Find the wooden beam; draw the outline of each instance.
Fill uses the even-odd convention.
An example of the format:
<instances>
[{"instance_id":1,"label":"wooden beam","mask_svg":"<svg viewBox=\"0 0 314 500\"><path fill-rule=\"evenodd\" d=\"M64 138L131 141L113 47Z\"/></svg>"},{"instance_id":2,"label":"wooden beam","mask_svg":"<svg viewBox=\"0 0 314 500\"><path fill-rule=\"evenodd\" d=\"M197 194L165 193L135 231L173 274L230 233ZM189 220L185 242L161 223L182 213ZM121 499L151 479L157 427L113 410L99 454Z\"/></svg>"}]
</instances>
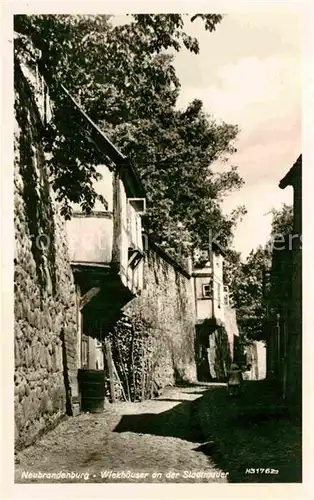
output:
<instances>
[{"instance_id":1,"label":"wooden beam","mask_svg":"<svg viewBox=\"0 0 314 500\"><path fill-rule=\"evenodd\" d=\"M111 400L113 404L114 403L116 402L115 396L114 379L114 372L112 355L110 342L107 340L105 340L105 353L108 371L109 375L110 385Z\"/></svg>"},{"instance_id":2,"label":"wooden beam","mask_svg":"<svg viewBox=\"0 0 314 500\"><path fill-rule=\"evenodd\" d=\"M80 302L80 309L81 309L89 303L93 297L94 297L99 293L100 289L100 287L93 287L81 297Z\"/></svg>"},{"instance_id":3,"label":"wooden beam","mask_svg":"<svg viewBox=\"0 0 314 500\"><path fill-rule=\"evenodd\" d=\"M75 285L76 291L76 301L77 323L77 366L79 370L81 367L81 353L82 331L82 314L80 306L81 296L81 292L80 288L78 284Z\"/></svg>"}]
</instances>

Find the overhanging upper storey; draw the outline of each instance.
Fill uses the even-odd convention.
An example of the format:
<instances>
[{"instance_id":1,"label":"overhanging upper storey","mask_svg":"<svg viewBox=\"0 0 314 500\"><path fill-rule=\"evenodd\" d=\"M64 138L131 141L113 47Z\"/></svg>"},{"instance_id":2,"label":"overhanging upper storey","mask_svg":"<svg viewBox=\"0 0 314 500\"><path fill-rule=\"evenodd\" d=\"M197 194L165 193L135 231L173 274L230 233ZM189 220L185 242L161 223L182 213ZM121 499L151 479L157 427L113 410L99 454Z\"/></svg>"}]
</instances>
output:
<instances>
[{"instance_id":1,"label":"overhanging upper storey","mask_svg":"<svg viewBox=\"0 0 314 500\"><path fill-rule=\"evenodd\" d=\"M74 213L72 218L67 224L71 261L76 268L81 265L86 269L93 265L109 266L112 272L118 276L122 286L134 294L139 292L143 285L143 252L142 229L142 218L146 208L146 197L144 188L137 172L130 160L118 150L109 139L91 119L65 88L61 86L64 92L76 113L80 115L86 125L86 129L83 134L104 156L104 164L101 168L106 174L108 205L113 209L109 211L94 211L89 214L83 213Z\"/></svg>"}]
</instances>

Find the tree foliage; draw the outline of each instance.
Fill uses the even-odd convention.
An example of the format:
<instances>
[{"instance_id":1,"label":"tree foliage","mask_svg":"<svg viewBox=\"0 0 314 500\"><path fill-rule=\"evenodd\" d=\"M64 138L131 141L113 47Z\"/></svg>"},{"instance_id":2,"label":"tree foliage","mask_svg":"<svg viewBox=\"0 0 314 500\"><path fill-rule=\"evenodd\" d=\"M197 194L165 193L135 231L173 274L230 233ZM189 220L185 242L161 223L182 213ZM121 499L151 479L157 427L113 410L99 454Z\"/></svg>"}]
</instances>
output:
<instances>
[{"instance_id":1,"label":"tree foliage","mask_svg":"<svg viewBox=\"0 0 314 500\"><path fill-rule=\"evenodd\" d=\"M235 150L235 142L238 132L237 126L216 122L204 112L202 102L195 99L183 112L175 109L180 87L173 64L173 52L186 48L197 55L200 43L186 32L186 25L198 18L202 20L207 31L212 32L221 21L223 16L214 14L197 14L193 16L174 14L142 15L130 15L130 23L116 26L109 16L47 15L15 16L15 30L19 33L15 41L15 53L17 57L39 66L49 78L49 86L54 105L53 119L47 133L46 146L51 155L50 166L52 183L66 217L71 215L71 202L79 203L86 212L92 208L97 197L93 182L99 178L94 166L103 162L103 157L82 135L82 126L77 118L73 117L60 88L60 82L64 85L92 119L136 165L147 191L148 203L147 224L167 248L181 248L183 252L192 246L201 245L207 242L209 228L220 232L224 245L230 239L233 225L244 209L239 209L228 216L222 215L221 200L230 190L239 188L243 182L234 166L229 167L227 160ZM216 173L211 166L216 161L226 162L223 173Z\"/></svg>"},{"instance_id":2,"label":"tree foliage","mask_svg":"<svg viewBox=\"0 0 314 500\"><path fill-rule=\"evenodd\" d=\"M232 298L232 293L240 279L240 273L242 261L241 258L241 253L237 251L230 247L226 249L226 253L224 258L223 275L223 280L224 284L228 286L230 291L230 295Z\"/></svg>"},{"instance_id":3,"label":"tree foliage","mask_svg":"<svg viewBox=\"0 0 314 500\"><path fill-rule=\"evenodd\" d=\"M231 284L231 288L233 300L237 313L237 317L240 333L243 338L250 339L260 338L263 331L263 325L266 318L266 311L264 305L264 299L267 276L267 273L270 267L270 255L266 247L260 246L256 249L252 250L244 262L238 260L237 263L236 275Z\"/></svg>"},{"instance_id":4,"label":"tree foliage","mask_svg":"<svg viewBox=\"0 0 314 500\"><path fill-rule=\"evenodd\" d=\"M293 207L284 203L280 209L273 209L271 213L273 218L272 221L271 237L273 238L277 235L281 235L285 236L293 233Z\"/></svg>"},{"instance_id":5,"label":"tree foliage","mask_svg":"<svg viewBox=\"0 0 314 500\"><path fill-rule=\"evenodd\" d=\"M239 253L229 250L226 257L225 276L226 283L229 284L237 314L239 329L243 339L255 339L263 337L263 326L271 310L278 310L278 303L285 298L289 287L287 270L289 266L289 251L284 253L284 249L276 248L276 238L291 234L293 227L293 208L283 203L282 208L271 210L272 218L270 238L264 247L260 246L256 249L251 251L245 261L241 261L241 257Z\"/></svg>"}]
</instances>

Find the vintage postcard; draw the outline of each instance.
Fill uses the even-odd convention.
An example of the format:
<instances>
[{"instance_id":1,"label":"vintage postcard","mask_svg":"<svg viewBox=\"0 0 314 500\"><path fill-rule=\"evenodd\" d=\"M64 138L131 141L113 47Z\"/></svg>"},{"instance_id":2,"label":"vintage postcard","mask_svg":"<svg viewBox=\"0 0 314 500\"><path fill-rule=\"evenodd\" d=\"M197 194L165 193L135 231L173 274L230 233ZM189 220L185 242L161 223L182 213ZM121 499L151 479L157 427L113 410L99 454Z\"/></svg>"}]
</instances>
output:
<instances>
[{"instance_id":1,"label":"vintage postcard","mask_svg":"<svg viewBox=\"0 0 314 500\"><path fill-rule=\"evenodd\" d=\"M14 156L4 175L11 178L12 209L10 213L14 243L12 250L12 340L13 376L11 402L14 407L14 487L27 494L27 486L45 485L50 496L54 487L76 488L78 498L92 498L94 486L103 498L119 496L114 487L154 487L154 495L164 494L159 485L182 488L175 494L188 495L187 484L192 484L207 496L223 498L225 488L236 498L241 485L261 486L260 495L282 484L285 498L294 491L299 499L304 478L302 419L303 294L302 289L302 167L304 155L301 130L302 88L301 71L304 10L298 2L239 2L239 8L223 2L158 5L66 2L6 3L5 27L10 47L7 63L12 66L12 99L6 103L13 117L10 139Z\"/></svg>"}]
</instances>

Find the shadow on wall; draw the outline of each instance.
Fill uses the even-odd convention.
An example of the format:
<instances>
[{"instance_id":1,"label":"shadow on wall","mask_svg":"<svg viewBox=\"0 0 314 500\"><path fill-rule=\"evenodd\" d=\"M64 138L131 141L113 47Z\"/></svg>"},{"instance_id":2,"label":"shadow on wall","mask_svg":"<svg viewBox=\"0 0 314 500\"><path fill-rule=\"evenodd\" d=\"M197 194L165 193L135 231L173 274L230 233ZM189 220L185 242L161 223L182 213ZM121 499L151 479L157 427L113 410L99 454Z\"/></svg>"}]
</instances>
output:
<instances>
[{"instance_id":1,"label":"shadow on wall","mask_svg":"<svg viewBox=\"0 0 314 500\"><path fill-rule=\"evenodd\" d=\"M60 338L62 347L62 353L63 375L64 383L66 398L66 414L70 416L73 416L73 412L71 402L71 389L68 370L67 352L66 348L65 337L65 330L63 327L60 334Z\"/></svg>"},{"instance_id":2,"label":"shadow on wall","mask_svg":"<svg viewBox=\"0 0 314 500\"><path fill-rule=\"evenodd\" d=\"M208 341L209 343L208 337L208 333L206 329L204 329L203 325L195 325L196 332L194 348L195 354L195 359L197 374L197 380L201 382L207 382L211 381L210 371L208 358L207 353Z\"/></svg>"},{"instance_id":3,"label":"shadow on wall","mask_svg":"<svg viewBox=\"0 0 314 500\"><path fill-rule=\"evenodd\" d=\"M214 370L212 374L213 379L219 381L226 381L228 373L228 370L231 364L230 348L228 336L226 331L223 327L219 327L214 333L213 345L214 353Z\"/></svg>"},{"instance_id":4,"label":"shadow on wall","mask_svg":"<svg viewBox=\"0 0 314 500\"><path fill-rule=\"evenodd\" d=\"M15 106L16 116L20 129L18 146L19 150L19 172L23 181L23 197L25 204L27 225L32 241L31 249L36 265L38 279L41 286L40 290L46 289L54 294L56 290L56 274L55 233L54 212L51 201L49 182L45 170L45 160L38 132L42 128L39 123L38 112L31 90L20 68L16 65L14 73L15 93L16 99ZM28 113L28 107L32 110L31 117ZM29 106L24 106L26 101ZM49 244L46 243L49 238Z\"/></svg>"},{"instance_id":5,"label":"shadow on wall","mask_svg":"<svg viewBox=\"0 0 314 500\"><path fill-rule=\"evenodd\" d=\"M211 333L206 325L196 325L195 354L195 358L197 369L197 377L199 381L206 382L225 382L227 378L227 371L229 368L231 363L230 348L228 336L226 330L222 327L217 328L217 329Z\"/></svg>"}]
</instances>

